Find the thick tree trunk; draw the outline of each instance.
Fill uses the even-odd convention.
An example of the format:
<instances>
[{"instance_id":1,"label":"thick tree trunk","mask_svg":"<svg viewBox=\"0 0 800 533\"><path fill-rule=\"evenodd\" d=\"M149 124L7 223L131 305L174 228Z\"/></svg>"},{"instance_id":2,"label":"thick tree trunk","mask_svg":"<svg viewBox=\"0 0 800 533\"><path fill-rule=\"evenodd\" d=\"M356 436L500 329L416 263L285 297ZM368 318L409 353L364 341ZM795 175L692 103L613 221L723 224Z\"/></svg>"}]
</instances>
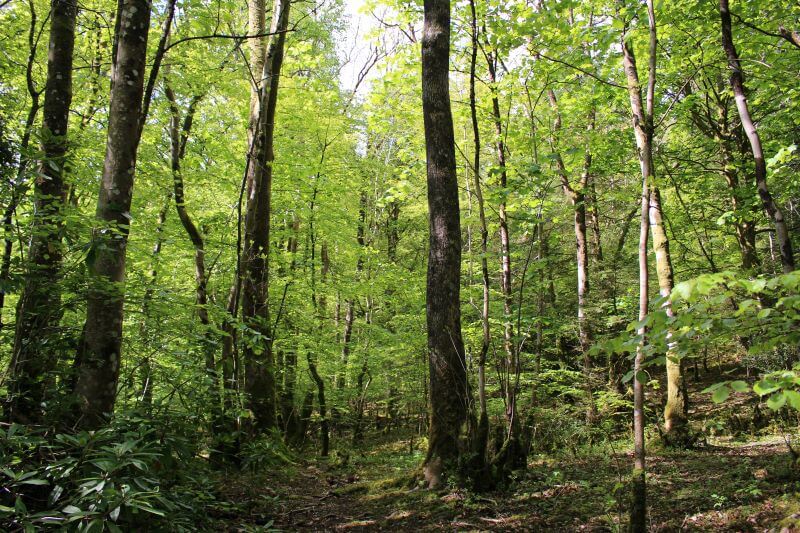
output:
<instances>
[{"instance_id":1,"label":"thick tree trunk","mask_svg":"<svg viewBox=\"0 0 800 533\"><path fill-rule=\"evenodd\" d=\"M245 222L244 271L242 298L242 309L243 319L251 330L260 335L260 339L255 342L246 342L244 349L245 371L245 389L249 408L253 414L255 431L276 427L276 387L268 297L270 228L273 166L274 158L274 128L281 67L283 62L285 43L285 31L288 25L290 2L286 0L276 0L271 33L280 32L271 39L262 70L263 86L260 91L253 152L250 156L250 171L248 192L247 213Z\"/></svg>"},{"instance_id":2,"label":"thick tree trunk","mask_svg":"<svg viewBox=\"0 0 800 533\"><path fill-rule=\"evenodd\" d=\"M759 134L750 114L744 83L744 76L737 50L733 41L731 18L728 0L719 0L719 10L721 21L722 46L727 58L729 67L731 71L730 80L742 126L749 141L755 165L756 186L763 205L764 209L774 225L783 271L787 273L795 270L795 264L791 239L782 211L772 196L767 184L767 169Z\"/></svg>"},{"instance_id":3,"label":"thick tree trunk","mask_svg":"<svg viewBox=\"0 0 800 533\"><path fill-rule=\"evenodd\" d=\"M146 0L124 0L120 17L126 19L126 24L120 26L111 97L106 155L96 214L100 227L95 229L88 264L92 279L87 300L87 318L81 351L76 393L82 418L80 424L85 427L97 427L113 412L120 366L122 338L125 262L130 221L130 209L139 137L147 43L150 18L150 2Z\"/></svg>"},{"instance_id":4,"label":"thick tree trunk","mask_svg":"<svg viewBox=\"0 0 800 533\"><path fill-rule=\"evenodd\" d=\"M429 245L426 306L430 380L430 409L429 448L424 464L425 477L429 487L437 488L456 465L463 448L462 438L469 404L465 357L460 318L460 288L461 242L458 185L456 171L454 134L449 92L450 0L424 0L424 26L422 42L422 93L426 150L429 217Z\"/></svg>"},{"instance_id":5,"label":"thick tree trunk","mask_svg":"<svg viewBox=\"0 0 800 533\"><path fill-rule=\"evenodd\" d=\"M15 338L9 376L7 414L10 420L24 422L41 421L52 384L50 372L56 365L58 356L56 335L62 311L60 285L62 256L63 206L66 196L64 173L69 113L72 99L72 70L76 20L78 8L75 0L53 0L51 6L51 20L47 78L41 131L43 158L34 187L35 204L33 226L24 288L17 307Z\"/></svg>"}]
</instances>

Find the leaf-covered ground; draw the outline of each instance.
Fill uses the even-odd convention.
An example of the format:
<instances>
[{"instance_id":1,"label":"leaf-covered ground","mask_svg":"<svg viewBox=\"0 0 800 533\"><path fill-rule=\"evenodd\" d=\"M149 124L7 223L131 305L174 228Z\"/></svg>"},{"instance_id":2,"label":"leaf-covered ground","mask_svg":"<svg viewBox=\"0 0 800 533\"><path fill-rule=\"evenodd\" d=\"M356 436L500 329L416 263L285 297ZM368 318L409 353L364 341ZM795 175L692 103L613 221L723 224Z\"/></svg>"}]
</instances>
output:
<instances>
[{"instance_id":1,"label":"leaf-covered ground","mask_svg":"<svg viewBox=\"0 0 800 533\"><path fill-rule=\"evenodd\" d=\"M614 531L625 525L629 490L626 482L632 466L632 454L625 443L572 446L555 457L533 456L510 490L477 495L457 489L433 492L413 486L411 474L418 470L424 456L424 440L396 437L365 446L363 451L335 452L330 459L298 460L294 465L252 475L226 477L219 500L229 502L210 511L220 530L341 531ZM761 432L772 436L756 437L745 431L740 442L728 437L709 438L709 443L692 450L672 451L650 446L647 459L650 531L800 531L800 476L792 464L784 438L777 435L771 428ZM689 417L708 435L742 421L750 422L759 412L745 395L735 395L725 404L714 404L701 390L727 373L723 366L688 381L690 396L695 399ZM651 409L658 409L662 387L657 387L650 397Z\"/></svg>"},{"instance_id":2,"label":"leaf-covered ground","mask_svg":"<svg viewBox=\"0 0 800 533\"><path fill-rule=\"evenodd\" d=\"M228 485L229 501L236 502L236 513L219 515L219 523L232 530L266 527L287 531L600 531L613 530L624 516L628 494L624 484L632 458L600 447L581 455L557 460L534 460L510 491L476 495L457 490L434 492L408 487L408 473L422 461L422 452L416 448L409 454L408 440L385 444L361 455L335 458L331 463L314 462L299 464L280 478L267 474L239 479ZM665 452L649 457L650 530L655 531L751 531L780 530L782 526L794 526L792 516L800 510L797 496L800 486L789 479L789 461L783 441L771 441L720 446L685 452Z\"/></svg>"}]
</instances>

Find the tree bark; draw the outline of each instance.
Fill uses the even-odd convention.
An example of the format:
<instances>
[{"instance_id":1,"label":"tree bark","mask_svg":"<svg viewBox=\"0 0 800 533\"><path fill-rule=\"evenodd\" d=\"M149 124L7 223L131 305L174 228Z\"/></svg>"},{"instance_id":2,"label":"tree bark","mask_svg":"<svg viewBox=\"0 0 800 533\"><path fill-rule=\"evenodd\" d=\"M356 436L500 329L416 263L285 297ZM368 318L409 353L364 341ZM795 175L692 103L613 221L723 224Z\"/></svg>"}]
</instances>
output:
<instances>
[{"instance_id":1,"label":"tree bark","mask_svg":"<svg viewBox=\"0 0 800 533\"><path fill-rule=\"evenodd\" d=\"M775 233L779 249L783 273L789 273L795 269L795 263L790 235L782 211L772 196L767 184L767 169L759 134L750 114L744 84L744 76L737 50L733 41L731 18L728 0L719 0L719 10L721 22L722 44L731 71L730 80L742 126L749 141L755 165L755 173L756 185L764 209L775 227Z\"/></svg>"},{"instance_id":2,"label":"tree bark","mask_svg":"<svg viewBox=\"0 0 800 533\"><path fill-rule=\"evenodd\" d=\"M474 190L478 208L481 239L480 243L482 298L481 315L482 339L478 360L478 382L479 418L472 452L476 454L478 468L482 470L486 467L486 456L488 448L489 424L487 405L486 380L486 364L491 341L491 335L489 318L490 302L490 282L488 264L488 229L480 173L480 157L481 145L478 121L475 85L476 75L476 63L478 48L478 40L477 17L474 0L470 0L471 20L471 38L472 44L470 66L469 91L470 112L473 135L473 172Z\"/></svg>"},{"instance_id":3,"label":"tree bark","mask_svg":"<svg viewBox=\"0 0 800 533\"><path fill-rule=\"evenodd\" d=\"M253 415L254 429L258 432L276 426L276 386L268 296L270 228L273 166L274 158L274 128L281 67L283 62L285 42L285 31L288 25L290 2L286 0L276 0L270 33L281 32L271 38L262 70L263 86L260 90L253 152L250 156L250 171L246 220L245 218L244 275L242 297L242 313L245 324L260 337L245 343L244 349L245 371L245 389L248 405Z\"/></svg>"},{"instance_id":4,"label":"tree bark","mask_svg":"<svg viewBox=\"0 0 800 533\"><path fill-rule=\"evenodd\" d=\"M164 241L164 227L173 197L173 190L169 189L163 208L159 210L156 222L156 241L152 251L150 276L143 296L142 307L143 320L141 324L140 333L145 343L150 342L153 322L150 310L150 306L158 277L161 251ZM152 404L153 390L152 367L149 353L140 364L140 398L148 412Z\"/></svg>"},{"instance_id":5,"label":"tree bark","mask_svg":"<svg viewBox=\"0 0 800 533\"><path fill-rule=\"evenodd\" d=\"M555 93L552 89L548 89L548 97L551 106L556 114L553 127L555 159L563 191L573 207L574 231L576 242L577 288L578 307L577 311L578 321L578 336L582 354L587 405L586 420L591 426L595 422L597 415L593 397L593 389L591 381L591 359L589 355L592 335L586 309L588 302L589 285L588 268L588 249L586 203L586 191L589 179L592 158L591 151L587 149L584 160L583 171L577 186L573 187L570 182L567 170L558 148L558 139L562 124L562 120ZM593 113L589 127L593 128Z\"/></svg>"},{"instance_id":6,"label":"tree bark","mask_svg":"<svg viewBox=\"0 0 800 533\"><path fill-rule=\"evenodd\" d=\"M30 22L28 34L29 51L26 66L26 83L28 94L31 99L19 146L19 161L17 167L15 179L9 183L11 193L8 205L4 209L2 222L4 236L2 261L0 263L0 330L3 326L2 317L7 289L11 276L11 262L14 239L14 227L12 223L20 198L23 193L23 185L29 161L28 154L31 136L36 118L40 109L40 98L41 90L37 90L33 76L33 68L36 61L37 49L37 18L34 4L32 1L29 5L30 13Z\"/></svg>"},{"instance_id":7,"label":"tree bark","mask_svg":"<svg viewBox=\"0 0 800 533\"><path fill-rule=\"evenodd\" d=\"M673 350L674 344L670 342L671 332L667 333L668 350L666 355L667 399L664 410L665 434L665 441L671 445L682 447L688 444L687 395L683 360L676 358ZM668 239L663 218L662 205L659 188L651 184L650 188L649 221L656 260L656 271L659 283L659 293L662 298L669 298L674 286L674 277ZM674 317L674 310L666 300L663 306L669 318Z\"/></svg>"},{"instance_id":8,"label":"tree bark","mask_svg":"<svg viewBox=\"0 0 800 533\"><path fill-rule=\"evenodd\" d=\"M40 167L40 174L34 182L34 217L25 283L17 308L15 337L9 374L7 412L10 420L30 423L41 421L54 382L49 372L56 366L58 357L58 343L55 338L62 313L60 284L62 257L63 210L67 189L64 179L64 167L66 162L68 121L72 95L72 71L76 21L78 8L75 0L52 0L48 64L41 134L43 157Z\"/></svg>"},{"instance_id":9,"label":"tree bark","mask_svg":"<svg viewBox=\"0 0 800 533\"><path fill-rule=\"evenodd\" d=\"M217 367L214 355L215 341L211 329L211 323L208 312L207 277L205 265L205 243L204 236L186 209L183 174L181 166L185 156L187 143L191 133L197 107L202 99L202 95L194 95L181 121L181 112L175 95L169 84L165 82L165 92L169 105L171 117L170 123L171 169L175 206L180 221L194 248L195 280L195 297L196 313L202 328L205 371L209 381L209 396L211 401L212 431L218 430L221 423L221 409L219 384Z\"/></svg>"},{"instance_id":10,"label":"tree bark","mask_svg":"<svg viewBox=\"0 0 800 533\"><path fill-rule=\"evenodd\" d=\"M639 278L639 318L642 322L648 314L649 284L647 249L650 227L650 195L654 167L652 155L653 115L655 76L655 56L656 50L654 18L652 0L648 0L648 11L651 30L649 72L647 88L647 105L643 104L637 66L632 44L628 36L628 22L624 23L621 44L623 55L623 66L626 78L632 114L632 124L636 142L642 177L642 186L639 245L638 250ZM644 385L639 374L644 356L646 328L642 325L637 332L641 337L634 360L634 379L633 383L634 395L633 425L634 437L634 467L632 477L632 498L630 512L629 531L637 533L647 531L646 522L647 507L646 496L646 465L644 431Z\"/></svg>"},{"instance_id":11,"label":"tree bark","mask_svg":"<svg viewBox=\"0 0 800 533\"><path fill-rule=\"evenodd\" d=\"M99 227L95 229L88 261L91 278L87 304L87 317L81 349L76 391L81 415L80 425L87 428L99 427L112 413L115 401L121 354L123 315L125 262L130 221L130 209L139 138L147 44L151 5L149 0L123 0L119 19L126 19L120 26L112 87L105 161L96 214Z\"/></svg>"},{"instance_id":12,"label":"tree bark","mask_svg":"<svg viewBox=\"0 0 800 533\"><path fill-rule=\"evenodd\" d=\"M460 286L461 240L459 210L459 195L456 171L454 134L449 92L450 0L425 0L422 46L422 92L426 153L429 215L429 245L426 298L426 305L430 382L430 409L429 446L423 469L429 488L438 487L456 464L463 448L462 437L467 416L468 396L465 356L460 317Z\"/></svg>"}]
</instances>

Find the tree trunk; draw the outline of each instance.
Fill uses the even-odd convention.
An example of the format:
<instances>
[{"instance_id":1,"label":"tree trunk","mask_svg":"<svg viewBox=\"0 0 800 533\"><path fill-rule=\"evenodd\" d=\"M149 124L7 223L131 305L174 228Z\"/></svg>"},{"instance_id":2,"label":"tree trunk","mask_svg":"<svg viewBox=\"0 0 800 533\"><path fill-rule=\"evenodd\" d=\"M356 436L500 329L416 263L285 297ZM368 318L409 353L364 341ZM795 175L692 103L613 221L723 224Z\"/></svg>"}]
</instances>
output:
<instances>
[{"instance_id":1,"label":"tree trunk","mask_svg":"<svg viewBox=\"0 0 800 533\"><path fill-rule=\"evenodd\" d=\"M594 245L595 253L595 259L598 264L603 262L603 254L599 215L599 208L596 189L595 180L593 176L589 176L588 206L591 222Z\"/></svg>"},{"instance_id":2,"label":"tree trunk","mask_svg":"<svg viewBox=\"0 0 800 533\"><path fill-rule=\"evenodd\" d=\"M23 186L29 160L28 155L30 140L36 118L40 108L40 97L41 91L36 89L33 74L33 69L36 59L38 45L37 32L37 19L34 3L30 2L29 6L30 12L30 22L28 34L29 51L26 66L26 83L28 94L32 100L28 111L19 146L19 152L20 156L15 179L9 183L11 193L9 202L3 213L3 223L4 242L2 258L0 265L0 330L3 326L2 315L4 308L7 287L10 281L11 265L14 237L13 233L14 229L12 222L18 203L23 192Z\"/></svg>"},{"instance_id":3,"label":"tree trunk","mask_svg":"<svg viewBox=\"0 0 800 533\"><path fill-rule=\"evenodd\" d=\"M205 371L209 379L209 396L211 401L212 431L221 430L221 407L218 374L214 354L215 343L211 328L211 323L208 312L207 278L205 266L205 244L203 234L196 225L186 209L183 174L181 167L185 154L186 147L192 128L197 107L202 99L202 95L195 95L191 100L182 121L176 97L169 84L165 82L165 91L169 104L171 116L170 127L171 151L171 169L176 210L180 221L194 248L195 278L195 296L196 312L202 328Z\"/></svg>"},{"instance_id":4,"label":"tree trunk","mask_svg":"<svg viewBox=\"0 0 800 533\"><path fill-rule=\"evenodd\" d=\"M520 462L518 455L518 426L516 403L516 376L519 370L518 355L513 333L512 302L512 276L510 250L510 236L506 203L504 199L500 201L498 209L501 261L501 292L503 296L504 326L504 343L505 359L503 363L502 382L505 404L505 413L507 429L506 438L510 444L508 459L515 464ZM496 72L498 59L497 52L489 52L485 53L491 89L492 115L495 131L495 148L500 179L501 198L505 198L508 186L506 162L506 150L503 138L502 118L496 86L497 80Z\"/></svg>"},{"instance_id":5,"label":"tree trunk","mask_svg":"<svg viewBox=\"0 0 800 533\"><path fill-rule=\"evenodd\" d=\"M392 201L388 207L388 215L387 254L390 262L395 263L397 259L397 248L399 241L399 230L398 223L400 211L400 205L398 201Z\"/></svg>"},{"instance_id":6,"label":"tree trunk","mask_svg":"<svg viewBox=\"0 0 800 533\"><path fill-rule=\"evenodd\" d=\"M42 407L52 389L53 381L49 372L56 366L58 357L56 335L62 311L60 284L62 256L63 206L66 196L64 173L69 113L72 99L72 70L77 4L74 0L53 0L51 6L51 20L47 76L41 133L43 157L40 167L41 176L36 178L34 188L35 208L25 285L17 307L15 338L9 377L7 414L10 420L30 423L41 421L43 416Z\"/></svg>"},{"instance_id":7,"label":"tree trunk","mask_svg":"<svg viewBox=\"0 0 800 533\"><path fill-rule=\"evenodd\" d=\"M649 286L647 248L650 226L650 201L654 167L652 153L653 119L656 49L655 20L652 0L647 0L650 30L649 67L646 108L643 104L636 61L632 44L628 36L628 23L625 22L621 42L623 54L623 63L631 105L633 130L635 135L642 177L642 187L639 246L638 251L639 273L639 318L642 322L648 314ZM646 329L643 325L637 332L641 337L634 360L634 408L633 417L634 439L634 466L632 478L632 500L631 504L629 530L636 533L645 532L647 510L646 495L644 421L644 384L640 378L640 371L644 356L644 348Z\"/></svg>"},{"instance_id":8,"label":"tree trunk","mask_svg":"<svg viewBox=\"0 0 800 533\"><path fill-rule=\"evenodd\" d=\"M88 262L91 279L87 303L87 316L80 356L80 365L76 389L81 415L81 425L88 428L97 427L113 412L120 366L122 338L125 262L130 221L130 209L139 139L147 43L150 18L150 2L146 0L123 0L120 18L126 18L126 24L120 26L111 97L106 153L96 215L100 227L95 229Z\"/></svg>"},{"instance_id":9,"label":"tree trunk","mask_svg":"<svg viewBox=\"0 0 800 533\"><path fill-rule=\"evenodd\" d=\"M781 209L770 193L767 183L767 169L759 134L750 114L744 84L744 76L739 57L733 41L731 18L728 0L719 0L719 10L721 21L722 46L727 57L729 67L731 71L730 80L742 126L748 139L755 164L755 172L756 186L764 208L775 228L775 233L779 249L783 273L789 273L795 269L795 265L792 246L788 228Z\"/></svg>"},{"instance_id":10,"label":"tree trunk","mask_svg":"<svg viewBox=\"0 0 800 533\"><path fill-rule=\"evenodd\" d=\"M666 355L667 399L664 410L665 432L665 442L673 446L684 447L688 445L687 398L684 363L681 359L677 359L674 352L674 343L670 342L671 332L667 332L668 351ZM659 293L664 298L669 298L674 285L674 277L668 240L663 219L662 206L659 188L651 184L649 203L649 223L652 234L653 246L656 259L656 270L659 283ZM663 306L669 318L674 317L674 310L666 300Z\"/></svg>"},{"instance_id":11,"label":"tree trunk","mask_svg":"<svg viewBox=\"0 0 800 533\"><path fill-rule=\"evenodd\" d=\"M429 446L423 469L429 488L438 487L455 466L461 454L464 425L467 419L468 393L464 347L461 331L460 310L460 284L461 240L459 210L459 195L456 171L454 134L449 92L450 0L424 0L424 29L422 41L422 93L426 151L429 217L429 245L426 306L430 381L430 409Z\"/></svg>"},{"instance_id":12,"label":"tree trunk","mask_svg":"<svg viewBox=\"0 0 800 533\"><path fill-rule=\"evenodd\" d=\"M480 243L482 298L481 315L482 337L480 352L478 358L478 380L479 418L473 445L473 452L476 457L476 470L482 471L486 469L486 457L488 449L489 427L486 386L486 364L491 342L491 335L489 318L490 300L490 291L488 261L488 229L480 173L480 156L481 146L477 112L475 84L476 76L476 62L478 50L478 34L476 9L474 0L470 0L471 20L471 39L472 43L469 85L469 93L470 111L473 134L473 169L474 190L478 207L481 239Z\"/></svg>"},{"instance_id":13,"label":"tree trunk","mask_svg":"<svg viewBox=\"0 0 800 533\"><path fill-rule=\"evenodd\" d=\"M556 115L553 126L555 159L563 191L573 207L574 231L576 242L577 288L578 307L577 311L578 321L578 336L582 354L587 405L586 420L589 425L594 424L597 417L593 396L593 389L591 381L591 362L589 351L591 344L591 332L586 310L588 302L589 283L588 272L588 246L586 214L586 198L585 194L588 184L592 159L591 152L587 149L584 160L584 168L577 187L573 187L570 182L565 164L558 149L558 139L562 124L562 120L555 93L552 89L548 89L548 99ZM592 129L594 119L592 114L590 124Z\"/></svg>"},{"instance_id":14,"label":"tree trunk","mask_svg":"<svg viewBox=\"0 0 800 533\"><path fill-rule=\"evenodd\" d=\"M285 42L285 31L288 25L290 2L286 0L276 0L271 33L280 32L271 39L262 70L263 85L259 96L253 153L249 155L250 165L247 211L245 222L244 271L242 298L242 315L247 326L261 337L245 343L244 350L245 370L245 388L249 408L253 414L254 428L257 432L274 427L276 423L276 388L268 296L270 227L273 165L274 159L274 127L281 66L283 62Z\"/></svg>"},{"instance_id":15,"label":"tree trunk","mask_svg":"<svg viewBox=\"0 0 800 533\"><path fill-rule=\"evenodd\" d=\"M143 318L140 330L141 337L146 344L151 341L152 327L152 321L150 307L155 289L159 270L160 256L164 240L164 227L173 197L173 192L171 188L166 196L166 200L157 217L156 232L156 240L152 252L150 277L143 296L142 307L142 314ZM153 387L151 357L147 354L141 363L140 370L140 399L148 411L152 405Z\"/></svg>"},{"instance_id":16,"label":"tree trunk","mask_svg":"<svg viewBox=\"0 0 800 533\"><path fill-rule=\"evenodd\" d=\"M737 216L735 224L736 237L740 250L742 268L746 271L752 271L760 264L755 241L756 235L754 222L747 217ZM740 213L746 203L737 171L734 167L733 157L727 139L721 138L719 143L722 156L723 176L730 190L730 196L732 207L735 213Z\"/></svg>"}]
</instances>

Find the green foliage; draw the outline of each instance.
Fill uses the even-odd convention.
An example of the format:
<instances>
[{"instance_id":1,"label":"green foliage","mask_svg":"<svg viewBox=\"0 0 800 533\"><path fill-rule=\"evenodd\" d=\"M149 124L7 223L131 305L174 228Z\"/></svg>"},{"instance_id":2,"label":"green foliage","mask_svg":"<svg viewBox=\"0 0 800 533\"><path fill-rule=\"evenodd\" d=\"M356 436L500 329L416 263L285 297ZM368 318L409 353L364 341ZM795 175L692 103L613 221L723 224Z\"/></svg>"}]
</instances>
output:
<instances>
[{"instance_id":1,"label":"green foliage","mask_svg":"<svg viewBox=\"0 0 800 533\"><path fill-rule=\"evenodd\" d=\"M210 497L204 486L209 482L203 467L195 458L198 446L186 435L179 435L137 415L118 416L111 427L89 432L51 434L12 424L0 437L0 474L4 477L0 508L0 522L10 529L27 529L66 528L79 531L121 531L155 525L165 530L179 531L192 529L193 525L203 520L202 505Z\"/></svg>"}]
</instances>

